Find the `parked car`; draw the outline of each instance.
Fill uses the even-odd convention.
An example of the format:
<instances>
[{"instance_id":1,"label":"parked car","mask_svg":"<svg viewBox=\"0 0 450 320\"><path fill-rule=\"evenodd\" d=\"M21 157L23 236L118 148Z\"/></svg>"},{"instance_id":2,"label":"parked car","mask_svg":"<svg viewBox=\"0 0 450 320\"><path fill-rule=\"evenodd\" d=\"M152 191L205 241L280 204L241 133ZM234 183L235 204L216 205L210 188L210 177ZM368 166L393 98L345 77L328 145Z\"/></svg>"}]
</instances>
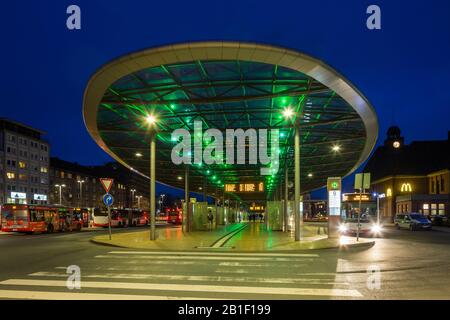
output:
<instances>
[{"instance_id":1,"label":"parked car","mask_svg":"<svg viewBox=\"0 0 450 320\"><path fill-rule=\"evenodd\" d=\"M449 220L447 216L443 215L432 215L427 218L431 221L432 225L437 226L449 226Z\"/></svg>"},{"instance_id":2,"label":"parked car","mask_svg":"<svg viewBox=\"0 0 450 320\"><path fill-rule=\"evenodd\" d=\"M432 224L430 220L425 216L419 213L407 213L403 214L397 214L395 219L394 222L398 230L403 228L408 229L412 231L422 229L427 230L431 230L432 228Z\"/></svg>"}]
</instances>

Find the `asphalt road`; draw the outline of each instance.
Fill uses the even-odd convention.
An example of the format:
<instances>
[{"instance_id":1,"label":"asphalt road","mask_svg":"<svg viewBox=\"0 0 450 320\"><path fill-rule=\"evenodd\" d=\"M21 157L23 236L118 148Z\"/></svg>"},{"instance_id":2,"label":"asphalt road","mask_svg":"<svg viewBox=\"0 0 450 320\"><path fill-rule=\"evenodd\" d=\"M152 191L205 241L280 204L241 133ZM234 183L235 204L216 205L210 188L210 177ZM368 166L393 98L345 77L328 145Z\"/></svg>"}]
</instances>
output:
<instances>
[{"instance_id":1,"label":"asphalt road","mask_svg":"<svg viewBox=\"0 0 450 320\"><path fill-rule=\"evenodd\" d=\"M175 299L179 298L240 299L450 299L450 233L435 231L408 231L389 228L371 249L355 249L348 251L340 251L333 249L283 253L271 253L201 252L178 252L138 251L98 245L88 242L91 237L105 231L42 235L0 235L0 298L77 299ZM69 265L79 266L81 271L81 289L69 290L66 285L67 276L66 270ZM113 231L116 232L142 231L141 227Z\"/></svg>"}]
</instances>

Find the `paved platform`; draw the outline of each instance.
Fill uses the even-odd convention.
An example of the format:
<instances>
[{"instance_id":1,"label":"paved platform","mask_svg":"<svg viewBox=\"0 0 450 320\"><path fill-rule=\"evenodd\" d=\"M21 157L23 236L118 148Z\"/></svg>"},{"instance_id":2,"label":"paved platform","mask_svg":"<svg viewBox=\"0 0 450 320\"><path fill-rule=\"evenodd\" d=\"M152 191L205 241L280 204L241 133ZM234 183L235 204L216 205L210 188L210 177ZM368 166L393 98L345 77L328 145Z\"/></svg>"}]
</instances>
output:
<instances>
[{"instance_id":1,"label":"paved platform","mask_svg":"<svg viewBox=\"0 0 450 320\"><path fill-rule=\"evenodd\" d=\"M358 243L354 237L343 237L336 239L328 239L327 235L316 226L309 226L305 225L302 229L302 238L300 242L296 242L294 234L290 232L273 231L267 228L264 223L256 222L232 224L226 226L222 226L215 230L211 231L199 231L187 233L183 233L181 228L174 228L158 230L158 238L154 241L149 240L150 237L149 230L139 232L115 234L110 241L108 235L95 236L92 240L94 243L132 249L166 250L170 251L185 250L203 250L249 252L282 251L290 251L335 248L347 248L355 246L369 247L374 244L374 239L369 239L361 238Z\"/></svg>"},{"instance_id":2,"label":"paved platform","mask_svg":"<svg viewBox=\"0 0 450 320\"><path fill-rule=\"evenodd\" d=\"M153 241L150 241L150 232L147 227L145 231L139 232L114 234L114 229L113 231L112 240L110 240L108 235L97 236L92 238L92 242L101 244L127 248L143 249L162 250L188 250L195 249L199 247L210 247L217 241L226 235L235 231L244 226L244 224L237 223L219 227L211 231L199 231L187 233L183 232L181 227L177 228L173 228L157 229L157 239Z\"/></svg>"}]
</instances>

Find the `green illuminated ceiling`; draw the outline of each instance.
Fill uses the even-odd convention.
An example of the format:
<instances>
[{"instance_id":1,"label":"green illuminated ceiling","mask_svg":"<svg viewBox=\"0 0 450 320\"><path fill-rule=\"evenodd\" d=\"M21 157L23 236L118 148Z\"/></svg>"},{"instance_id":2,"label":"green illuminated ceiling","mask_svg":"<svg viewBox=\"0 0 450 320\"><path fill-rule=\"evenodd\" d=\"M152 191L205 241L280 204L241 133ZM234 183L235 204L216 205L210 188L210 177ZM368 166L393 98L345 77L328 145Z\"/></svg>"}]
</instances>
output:
<instances>
[{"instance_id":1,"label":"green illuminated ceiling","mask_svg":"<svg viewBox=\"0 0 450 320\"><path fill-rule=\"evenodd\" d=\"M238 60L199 60L190 62L157 66L131 73L112 84L104 94L97 111L97 128L102 139L110 150L127 164L142 173L148 175L149 169L149 143L148 126L145 122L146 115L153 114L157 116L157 180L170 185L184 187L184 180L178 180L179 175L184 177L184 166L175 166L170 159L171 150L175 143L170 136L173 130L183 127L193 132L193 120L203 121L203 129L214 128L224 131L231 128L280 129L280 169L277 175L264 177L259 174L260 165L190 165L191 190L196 191L203 185L203 179L207 179L209 193L226 183L250 181L266 181L269 197L284 178L285 163L289 169L289 179L293 180L293 121L299 121L301 130L301 192L324 186L328 176L344 176L350 171L361 156L367 135L362 120L352 107L337 94L317 81L300 72L276 65ZM290 106L300 115L299 119L285 120L282 116L283 109ZM340 145L339 153L332 150L334 145ZM143 157L137 157L135 153L140 153Z\"/></svg>"}]
</instances>

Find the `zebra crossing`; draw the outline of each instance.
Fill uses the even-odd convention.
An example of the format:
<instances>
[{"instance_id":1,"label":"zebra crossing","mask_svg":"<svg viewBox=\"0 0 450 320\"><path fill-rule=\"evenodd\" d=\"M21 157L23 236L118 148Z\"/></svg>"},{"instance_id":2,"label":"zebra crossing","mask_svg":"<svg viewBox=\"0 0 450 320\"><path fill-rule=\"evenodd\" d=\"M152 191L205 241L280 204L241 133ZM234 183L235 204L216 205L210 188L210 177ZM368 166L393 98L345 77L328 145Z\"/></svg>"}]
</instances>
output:
<instances>
[{"instance_id":1,"label":"zebra crossing","mask_svg":"<svg viewBox=\"0 0 450 320\"><path fill-rule=\"evenodd\" d=\"M210 299L326 299L332 298L343 299L356 299L364 297L359 291L352 288L350 284L333 272L301 272L303 267L321 263L319 254L287 253L247 253L225 252L199 252L137 251L113 250L81 261L79 266L81 271L81 288L70 290L67 286L67 266L60 265L48 270L38 270L23 277L7 279L0 282L0 299L58 299L133 300Z\"/></svg>"}]
</instances>

